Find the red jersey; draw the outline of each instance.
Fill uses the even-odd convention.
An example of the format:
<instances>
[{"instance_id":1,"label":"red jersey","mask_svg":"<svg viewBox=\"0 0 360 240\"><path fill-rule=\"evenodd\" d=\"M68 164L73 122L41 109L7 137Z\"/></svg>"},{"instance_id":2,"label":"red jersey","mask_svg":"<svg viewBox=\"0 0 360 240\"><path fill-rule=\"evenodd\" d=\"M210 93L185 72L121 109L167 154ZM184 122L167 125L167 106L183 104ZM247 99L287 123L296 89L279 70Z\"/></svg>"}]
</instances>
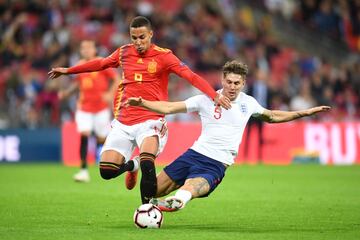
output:
<instances>
[{"instance_id":1,"label":"red jersey","mask_svg":"<svg viewBox=\"0 0 360 240\"><path fill-rule=\"evenodd\" d=\"M79 90L80 94L77 106L80 110L87 112L95 113L103 110L109 107L109 103L103 100L103 95L109 91L110 84L112 80L116 78L116 72L112 69L107 69L102 71L97 72L85 73L80 74L75 78L79 83Z\"/></svg>"},{"instance_id":2,"label":"red jersey","mask_svg":"<svg viewBox=\"0 0 360 240\"><path fill-rule=\"evenodd\" d=\"M144 54L140 55L132 44L128 44L119 48L106 58L94 60L81 65L75 66L68 69L68 73L76 73L90 71L98 71L110 67L121 67L123 71L123 76L114 100L114 115L117 120L126 125L131 125L143 122L152 119L157 119L164 116L161 114L155 113L144 108L131 106L126 108L124 105L129 97L137 97L141 96L144 99L154 101L168 101L168 78L171 72L187 80L214 100L216 94L215 90L202 78L193 72L174 55L171 50L167 49L161 48L153 44Z\"/></svg>"}]
</instances>

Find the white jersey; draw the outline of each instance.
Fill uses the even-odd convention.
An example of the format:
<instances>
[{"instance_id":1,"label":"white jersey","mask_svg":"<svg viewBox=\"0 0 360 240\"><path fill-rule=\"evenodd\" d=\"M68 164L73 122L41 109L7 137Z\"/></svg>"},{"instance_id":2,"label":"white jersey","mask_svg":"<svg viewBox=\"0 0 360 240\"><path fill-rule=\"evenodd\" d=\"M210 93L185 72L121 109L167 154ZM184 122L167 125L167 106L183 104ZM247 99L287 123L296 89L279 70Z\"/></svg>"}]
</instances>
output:
<instances>
[{"instance_id":1,"label":"white jersey","mask_svg":"<svg viewBox=\"0 0 360 240\"><path fill-rule=\"evenodd\" d=\"M232 108L228 110L214 106L214 102L205 95L199 95L189 98L185 101L187 112L198 112L200 116L202 125L202 132L198 139L191 148L197 152L228 165L234 164L234 160L238 153L238 149L241 141L244 130L249 119L253 115L255 116L263 113L265 109L252 97L242 92L241 92L236 100L232 101Z\"/></svg>"}]
</instances>

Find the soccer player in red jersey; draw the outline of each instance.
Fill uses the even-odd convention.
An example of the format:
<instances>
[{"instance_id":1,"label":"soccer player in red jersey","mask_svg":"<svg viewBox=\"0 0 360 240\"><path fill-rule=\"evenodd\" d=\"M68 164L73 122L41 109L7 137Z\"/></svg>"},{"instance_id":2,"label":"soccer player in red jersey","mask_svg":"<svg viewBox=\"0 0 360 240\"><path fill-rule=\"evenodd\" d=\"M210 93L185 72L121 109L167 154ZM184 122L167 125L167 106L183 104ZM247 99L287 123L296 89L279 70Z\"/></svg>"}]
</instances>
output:
<instances>
[{"instance_id":1,"label":"soccer player in red jersey","mask_svg":"<svg viewBox=\"0 0 360 240\"><path fill-rule=\"evenodd\" d=\"M174 55L170 50L159 47L151 42L153 33L150 21L146 17L138 16L131 21L130 32L131 44L123 45L106 58L98 59L69 68L53 68L49 73L50 78L55 78L63 74L72 74L97 71L112 67L120 67L123 71L123 76L114 100L114 119L112 123L112 129L106 140L102 151L100 165L100 174L105 179L115 178L127 170L126 185L128 189L135 187L138 165L140 165L142 176L140 186L142 202L147 203L156 193L156 175L154 161L157 155L162 151L167 139L167 129L162 115L139 107L125 107L126 100L130 97L142 96L146 99L156 101L166 101L168 97L168 78L170 73L174 73L190 82L194 86L203 92L217 104L227 109L231 108L230 99L218 93L202 78L193 72ZM136 145L140 148L140 164L136 161L129 160Z\"/></svg>"},{"instance_id":2,"label":"soccer player in red jersey","mask_svg":"<svg viewBox=\"0 0 360 240\"><path fill-rule=\"evenodd\" d=\"M74 180L80 182L90 182L90 177L87 168L87 160L88 139L92 132L95 134L97 141L98 148L100 148L104 142L106 137L110 131L110 124L111 116L110 103L112 100L120 79L115 70L111 69L105 69L105 70L97 72L79 74L75 79L76 81L68 88L59 92L59 98L62 99L68 96L77 89L79 89L79 96L75 118L77 129L81 136L80 146L81 170L74 176ZM81 62L86 62L94 59L97 57L95 41L85 40L81 42L80 47Z\"/></svg>"}]
</instances>

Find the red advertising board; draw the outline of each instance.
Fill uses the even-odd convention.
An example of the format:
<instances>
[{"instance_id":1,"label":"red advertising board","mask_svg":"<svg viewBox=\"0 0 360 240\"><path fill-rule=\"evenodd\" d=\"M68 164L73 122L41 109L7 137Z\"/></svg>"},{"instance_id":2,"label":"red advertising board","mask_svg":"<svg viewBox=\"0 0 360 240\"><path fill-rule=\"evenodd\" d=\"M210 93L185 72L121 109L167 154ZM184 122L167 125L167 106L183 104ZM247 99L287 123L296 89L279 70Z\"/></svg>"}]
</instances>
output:
<instances>
[{"instance_id":1,"label":"red advertising board","mask_svg":"<svg viewBox=\"0 0 360 240\"><path fill-rule=\"evenodd\" d=\"M277 124L265 124L263 132L262 160L259 159L259 148L257 131L250 131L249 135L245 131L236 161L236 163L244 163L255 164L261 162L265 164L290 164L296 156L301 156L316 155L322 164L327 164L346 165L360 163L360 123L352 122L334 123L330 122L326 123L318 123L298 121L297 122ZM166 164L172 161L189 148L201 133L201 127L200 123L168 123L169 131L169 137L168 142L163 152L156 160L158 164ZM65 165L79 165L79 136L76 132L76 128L74 123L64 123L62 131L63 161ZM89 154L90 161L94 163L94 154ZM245 146L246 138L249 138L248 144ZM245 148L247 148L247 156L245 156Z\"/></svg>"}]
</instances>

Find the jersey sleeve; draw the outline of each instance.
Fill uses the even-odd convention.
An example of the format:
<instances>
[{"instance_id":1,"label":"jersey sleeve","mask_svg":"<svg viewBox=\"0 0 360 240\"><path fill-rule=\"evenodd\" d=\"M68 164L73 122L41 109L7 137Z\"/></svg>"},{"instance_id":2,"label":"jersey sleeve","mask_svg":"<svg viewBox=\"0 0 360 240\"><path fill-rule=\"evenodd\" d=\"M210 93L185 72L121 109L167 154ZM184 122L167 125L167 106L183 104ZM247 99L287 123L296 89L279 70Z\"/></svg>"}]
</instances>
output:
<instances>
[{"instance_id":1,"label":"jersey sleeve","mask_svg":"<svg viewBox=\"0 0 360 240\"><path fill-rule=\"evenodd\" d=\"M184 101L186 106L187 112L198 112L200 110L201 106L202 99L206 96L203 95L198 95L189 98Z\"/></svg>"},{"instance_id":2,"label":"jersey sleeve","mask_svg":"<svg viewBox=\"0 0 360 240\"><path fill-rule=\"evenodd\" d=\"M217 94L216 92L210 84L204 79L195 73L187 66L182 62L170 51L165 55L165 62L167 66L168 71L172 72L185 79L190 82L193 86L197 88L201 91L207 95L213 100L214 100Z\"/></svg>"},{"instance_id":3,"label":"jersey sleeve","mask_svg":"<svg viewBox=\"0 0 360 240\"><path fill-rule=\"evenodd\" d=\"M252 116L256 117L262 114L265 110L265 108L260 105L255 98L254 98L250 96L249 95L253 111L252 114Z\"/></svg>"},{"instance_id":4,"label":"jersey sleeve","mask_svg":"<svg viewBox=\"0 0 360 240\"><path fill-rule=\"evenodd\" d=\"M69 74L74 74L86 72L91 72L104 70L104 69L112 67L118 67L119 65L119 61L120 49L115 50L112 54L105 58L99 58L89 61L85 63L74 66L69 68L68 71Z\"/></svg>"}]
</instances>

